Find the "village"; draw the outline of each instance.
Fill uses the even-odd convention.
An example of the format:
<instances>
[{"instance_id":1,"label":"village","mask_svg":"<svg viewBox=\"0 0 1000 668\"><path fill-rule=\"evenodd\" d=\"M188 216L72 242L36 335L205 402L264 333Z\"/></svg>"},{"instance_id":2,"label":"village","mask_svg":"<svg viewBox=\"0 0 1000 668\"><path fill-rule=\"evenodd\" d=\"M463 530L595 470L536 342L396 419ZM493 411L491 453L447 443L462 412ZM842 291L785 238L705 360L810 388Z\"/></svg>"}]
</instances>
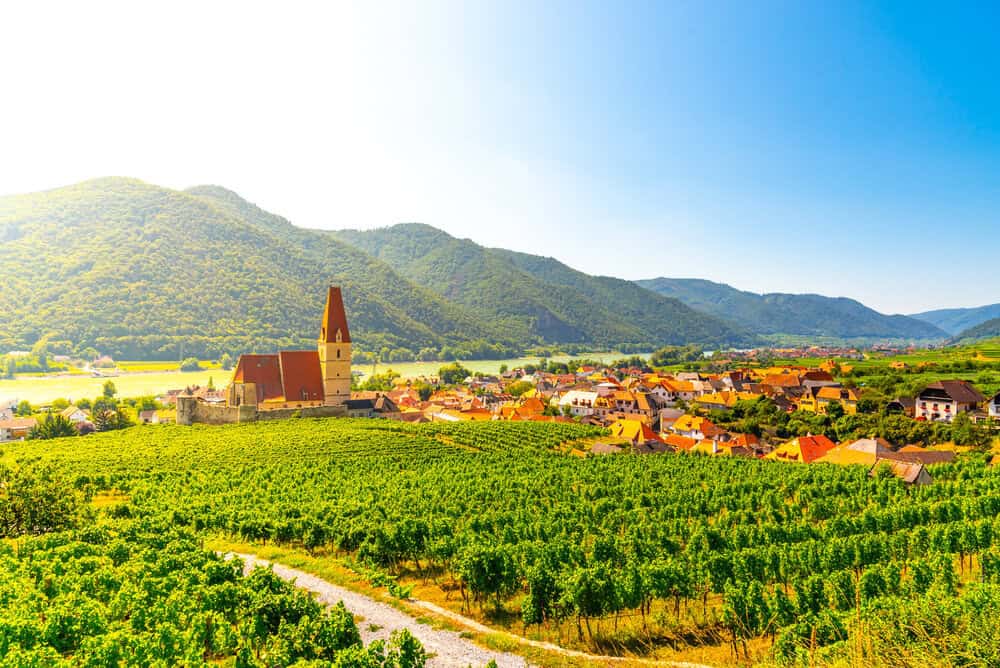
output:
<instances>
[{"instance_id":1,"label":"village","mask_svg":"<svg viewBox=\"0 0 1000 668\"><path fill-rule=\"evenodd\" d=\"M877 403L862 387L837 381L853 371L852 363L865 357L855 349L813 348L813 353L836 355L814 366L767 363L766 357L783 351L732 353L713 363L716 370L658 370L638 356L615 366L584 362L502 369L498 374L471 373L457 362L441 367L436 377L405 378L390 372L358 384L351 367L351 338L340 287L329 287L316 349L241 355L228 385L222 388L193 386L172 390L154 398L118 401L111 382L105 384L105 396L94 401L60 402L37 414L20 402L0 403L0 441L73 435L146 424L223 424L306 417L392 419L411 423L477 421L576 422L607 430L600 439L572 448L570 454L580 457L621 453L648 455L675 453L749 457L806 464L855 464L868 466L873 474L881 466L909 483L929 483L928 464L952 460L958 448L989 444L1000 415L1000 391L988 398L966 379L942 379L927 383L915 394ZM924 425L938 429L877 431L870 417L895 417L897 426ZM888 368L903 372L907 363L893 360ZM734 419L752 413L751 421Z\"/></svg>"}]
</instances>

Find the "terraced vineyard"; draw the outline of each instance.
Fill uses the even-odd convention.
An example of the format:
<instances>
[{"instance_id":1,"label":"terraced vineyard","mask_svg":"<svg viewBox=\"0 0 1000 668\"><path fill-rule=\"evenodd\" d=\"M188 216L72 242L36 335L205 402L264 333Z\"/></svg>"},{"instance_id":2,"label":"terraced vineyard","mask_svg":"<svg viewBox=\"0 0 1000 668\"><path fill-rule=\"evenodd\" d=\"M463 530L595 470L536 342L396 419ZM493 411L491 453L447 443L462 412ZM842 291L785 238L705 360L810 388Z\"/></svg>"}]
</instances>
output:
<instances>
[{"instance_id":1,"label":"terraced vineyard","mask_svg":"<svg viewBox=\"0 0 1000 668\"><path fill-rule=\"evenodd\" d=\"M313 552L349 557L374 568L455 588L453 604L507 626L512 612L521 619L516 628L582 647L648 653L681 642L729 647L729 660L823 664L843 660L870 665L997 665L1000 655L995 616L1000 610L1000 472L977 455L933 468L934 485L909 488L889 475L868 476L865 467L801 466L772 462L693 456L567 457L555 446L598 433L584 426L534 423L473 423L416 425L370 420L296 420L229 427L145 427L69 440L22 444L7 450L5 461L22 466L50 465L85 494L116 489L124 500L107 508L109 515L166 523L182 531L300 547Z\"/></svg>"}]
</instances>

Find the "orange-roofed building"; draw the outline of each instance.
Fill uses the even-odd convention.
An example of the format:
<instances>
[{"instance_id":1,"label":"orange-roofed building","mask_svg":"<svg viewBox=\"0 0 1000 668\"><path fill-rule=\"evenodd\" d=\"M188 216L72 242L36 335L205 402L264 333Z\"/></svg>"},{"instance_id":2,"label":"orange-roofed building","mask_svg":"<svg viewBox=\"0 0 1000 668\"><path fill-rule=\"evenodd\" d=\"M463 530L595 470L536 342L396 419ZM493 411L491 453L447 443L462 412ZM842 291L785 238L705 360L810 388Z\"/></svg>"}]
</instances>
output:
<instances>
[{"instance_id":1,"label":"orange-roofed building","mask_svg":"<svg viewBox=\"0 0 1000 668\"><path fill-rule=\"evenodd\" d=\"M822 457L837 446L836 444L824 435L816 436L803 436L795 438L780 446L765 456L765 459L803 463L811 463Z\"/></svg>"},{"instance_id":2,"label":"orange-roofed building","mask_svg":"<svg viewBox=\"0 0 1000 668\"><path fill-rule=\"evenodd\" d=\"M661 440L658 434L646 423L638 420L626 419L622 419L616 421L608 427L612 436L638 442L655 441Z\"/></svg>"},{"instance_id":3,"label":"orange-roofed building","mask_svg":"<svg viewBox=\"0 0 1000 668\"><path fill-rule=\"evenodd\" d=\"M691 451L699 442L698 440L676 434L669 434L663 438L663 442L679 451Z\"/></svg>"},{"instance_id":4,"label":"orange-roofed building","mask_svg":"<svg viewBox=\"0 0 1000 668\"><path fill-rule=\"evenodd\" d=\"M316 351L283 351L272 354L254 354L242 355L237 363L232 380L226 392L226 400L229 406L252 406L260 410L328 406L345 406L350 397L351 373L351 341L340 287L330 286L321 323L321 329Z\"/></svg>"}]
</instances>

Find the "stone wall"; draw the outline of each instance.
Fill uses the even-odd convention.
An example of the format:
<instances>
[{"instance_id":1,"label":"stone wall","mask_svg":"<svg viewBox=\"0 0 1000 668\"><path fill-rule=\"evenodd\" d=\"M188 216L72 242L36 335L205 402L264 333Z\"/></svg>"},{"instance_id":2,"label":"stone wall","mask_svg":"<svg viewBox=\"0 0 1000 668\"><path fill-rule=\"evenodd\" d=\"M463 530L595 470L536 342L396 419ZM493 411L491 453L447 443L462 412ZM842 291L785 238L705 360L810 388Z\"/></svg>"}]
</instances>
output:
<instances>
[{"instance_id":1,"label":"stone wall","mask_svg":"<svg viewBox=\"0 0 1000 668\"><path fill-rule=\"evenodd\" d=\"M259 420L286 419L297 415L303 417L343 417L347 415L346 406L320 406L297 408L287 408L259 411L255 406L249 405L232 406L207 404L192 397L179 396L177 400L177 424L188 425L198 423L218 425L251 422Z\"/></svg>"}]
</instances>

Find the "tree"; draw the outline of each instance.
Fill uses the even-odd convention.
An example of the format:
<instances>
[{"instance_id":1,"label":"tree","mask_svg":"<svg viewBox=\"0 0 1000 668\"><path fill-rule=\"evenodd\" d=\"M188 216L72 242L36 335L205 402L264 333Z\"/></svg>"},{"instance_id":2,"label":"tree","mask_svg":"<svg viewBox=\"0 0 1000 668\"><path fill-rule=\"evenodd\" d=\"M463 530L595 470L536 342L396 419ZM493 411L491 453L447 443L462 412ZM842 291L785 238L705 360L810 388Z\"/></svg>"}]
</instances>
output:
<instances>
[{"instance_id":1,"label":"tree","mask_svg":"<svg viewBox=\"0 0 1000 668\"><path fill-rule=\"evenodd\" d=\"M233 361L231 356L227 353L223 353L219 360L220 365L223 370L231 370L233 366Z\"/></svg>"},{"instance_id":2,"label":"tree","mask_svg":"<svg viewBox=\"0 0 1000 668\"><path fill-rule=\"evenodd\" d=\"M32 415L33 409L30 403L26 400L23 400L18 403L16 410L16 415L23 417L28 417Z\"/></svg>"},{"instance_id":3,"label":"tree","mask_svg":"<svg viewBox=\"0 0 1000 668\"><path fill-rule=\"evenodd\" d=\"M30 430L28 438L40 440L72 436L78 435L71 421L59 414L47 413L43 420Z\"/></svg>"},{"instance_id":4,"label":"tree","mask_svg":"<svg viewBox=\"0 0 1000 668\"><path fill-rule=\"evenodd\" d=\"M181 363L180 368L181 372L190 372L197 371L201 370L201 366L199 360L195 357L185 358Z\"/></svg>"},{"instance_id":5,"label":"tree","mask_svg":"<svg viewBox=\"0 0 1000 668\"><path fill-rule=\"evenodd\" d=\"M102 393L105 398L110 399L114 397L117 393L117 390L114 384L111 380L107 380L103 385Z\"/></svg>"},{"instance_id":6,"label":"tree","mask_svg":"<svg viewBox=\"0 0 1000 668\"><path fill-rule=\"evenodd\" d=\"M500 365L499 369L499 373L502 374L506 373L508 370L508 365L504 363Z\"/></svg>"},{"instance_id":7,"label":"tree","mask_svg":"<svg viewBox=\"0 0 1000 668\"><path fill-rule=\"evenodd\" d=\"M438 373L439 378L442 384L449 385L457 384L462 382L468 377L472 375L470 371L457 362L452 363L439 368Z\"/></svg>"},{"instance_id":8,"label":"tree","mask_svg":"<svg viewBox=\"0 0 1000 668\"><path fill-rule=\"evenodd\" d=\"M15 378L16 371L17 367L16 362L14 358L8 357L5 364L5 377L9 379Z\"/></svg>"}]
</instances>

